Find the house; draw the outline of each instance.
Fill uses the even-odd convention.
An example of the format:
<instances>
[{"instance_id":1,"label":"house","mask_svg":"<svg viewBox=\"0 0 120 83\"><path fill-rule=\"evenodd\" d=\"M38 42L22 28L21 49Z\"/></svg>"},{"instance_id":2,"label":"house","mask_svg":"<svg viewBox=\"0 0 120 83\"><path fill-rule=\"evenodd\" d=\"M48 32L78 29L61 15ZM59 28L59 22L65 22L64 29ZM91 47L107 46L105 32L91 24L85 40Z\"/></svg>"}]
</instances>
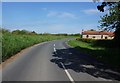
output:
<instances>
[{"instance_id":1,"label":"house","mask_svg":"<svg viewBox=\"0 0 120 83\"><path fill-rule=\"evenodd\" d=\"M98 31L82 31L82 38L93 39L113 39L114 37L114 33L112 32Z\"/></svg>"}]
</instances>

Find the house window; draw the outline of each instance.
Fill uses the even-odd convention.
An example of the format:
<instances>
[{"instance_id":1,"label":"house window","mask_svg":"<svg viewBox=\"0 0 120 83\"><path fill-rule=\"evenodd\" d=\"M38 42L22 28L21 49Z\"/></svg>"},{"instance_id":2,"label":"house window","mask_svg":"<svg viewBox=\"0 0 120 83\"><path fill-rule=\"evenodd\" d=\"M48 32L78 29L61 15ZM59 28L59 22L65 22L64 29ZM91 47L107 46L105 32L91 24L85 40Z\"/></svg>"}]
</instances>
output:
<instances>
[{"instance_id":1,"label":"house window","mask_svg":"<svg viewBox=\"0 0 120 83\"><path fill-rule=\"evenodd\" d=\"M95 38L95 36L92 37Z\"/></svg>"},{"instance_id":2,"label":"house window","mask_svg":"<svg viewBox=\"0 0 120 83\"><path fill-rule=\"evenodd\" d=\"M86 35L86 38L90 37L88 36L90 35Z\"/></svg>"},{"instance_id":3,"label":"house window","mask_svg":"<svg viewBox=\"0 0 120 83\"><path fill-rule=\"evenodd\" d=\"M107 39L107 37L104 38Z\"/></svg>"},{"instance_id":4,"label":"house window","mask_svg":"<svg viewBox=\"0 0 120 83\"><path fill-rule=\"evenodd\" d=\"M101 39L103 39L103 35L101 35Z\"/></svg>"}]
</instances>

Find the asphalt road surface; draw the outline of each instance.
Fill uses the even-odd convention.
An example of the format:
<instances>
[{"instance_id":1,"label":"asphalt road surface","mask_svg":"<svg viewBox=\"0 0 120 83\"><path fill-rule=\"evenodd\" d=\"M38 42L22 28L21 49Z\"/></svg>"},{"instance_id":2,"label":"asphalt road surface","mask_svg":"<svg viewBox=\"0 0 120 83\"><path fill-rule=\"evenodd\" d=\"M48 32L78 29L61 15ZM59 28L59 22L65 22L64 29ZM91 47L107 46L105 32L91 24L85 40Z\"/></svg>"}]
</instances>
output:
<instances>
[{"instance_id":1,"label":"asphalt road surface","mask_svg":"<svg viewBox=\"0 0 120 83\"><path fill-rule=\"evenodd\" d=\"M108 81L115 80L119 81L120 79L120 75L119 73L112 70L108 67L92 58L92 57L82 54L76 50L76 49L69 46L65 43L70 39L64 39L62 40L58 40L42 43L32 47L29 49L21 53L19 57L18 57L13 61L6 65L2 70L2 81L68 81L74 83L77 81Z\"/></svg>"}]
</instances>

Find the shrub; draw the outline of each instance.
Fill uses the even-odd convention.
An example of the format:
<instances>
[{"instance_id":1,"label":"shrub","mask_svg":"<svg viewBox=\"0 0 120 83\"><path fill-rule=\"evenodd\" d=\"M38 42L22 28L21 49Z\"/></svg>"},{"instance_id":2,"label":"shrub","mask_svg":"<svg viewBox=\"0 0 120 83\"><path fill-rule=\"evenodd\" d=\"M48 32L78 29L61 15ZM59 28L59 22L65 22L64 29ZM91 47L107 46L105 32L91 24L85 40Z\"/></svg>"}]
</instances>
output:
<instances>
[{"instance_id":1,"label":"shrub","mask_svg":"<svg viewBox=\"0 0 120 83\"><path fill-rule=\"evenodd\" d=\"M96 47L102 47L111 48L116 47L115 42L112 40L100 40L88 39L77 38L76 40L84 42L89 43L93 46Z\"/></svg>"}]
</instances>

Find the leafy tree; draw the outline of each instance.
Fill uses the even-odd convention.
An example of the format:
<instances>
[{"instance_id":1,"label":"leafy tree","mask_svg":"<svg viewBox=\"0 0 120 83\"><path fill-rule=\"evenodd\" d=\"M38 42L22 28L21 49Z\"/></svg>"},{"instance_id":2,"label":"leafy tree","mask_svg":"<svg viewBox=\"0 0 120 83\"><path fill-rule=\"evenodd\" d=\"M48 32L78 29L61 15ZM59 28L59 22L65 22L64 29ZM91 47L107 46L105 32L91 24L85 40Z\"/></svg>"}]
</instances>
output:
<instances>
[{"instance_id":1,"label":"leafy tree","mask_svg":"<svg viewBox=\"0 0 120 83\"><path fill-rule=\"evenodd\" d=\"M97 30L91 29L88 31L95 31Z\"/></svg>"},{"instance_id":2,"label":"leafy tree","mask_svg":"<svg viewBox=\"0 0 120 83\"><path fill-rule=\"evenodd\" d=\"M29 31L25 30L21 30L20 33L21 34L29 34Z\"/></svg>"},{"instance_id":3,"label":"leafy tree","mask_svg":"<svg viewBox=\"0 0 120 83\"><path fill-rule=\"evenodd\" d=\"M30 32L29 31L29 35L36 35L38 34L34 31Z\"/></svg>"},{"instance_id":4,"label":"leafy tree","mask_svg":"<svg viewBox=\"0 0 120 83\"><path fill-rule=\"evenodd\" d=\"M120 45L119 41L120 43L120 2L102 2L102 4L97 6L97 8L100 12L104 12L106 6L108 9L108 13L106 14L102 17L101 18L100 22L99 20L100 26L103 30L111 31L114 30L115 32L115 39L114 37L115 42L119 47Z\"/></svg>"},{"instance_id":5,"label":"leafy tree","mask_svg":"<svg viewBox=\"0 0 120 83\"><path fill-rule=\"evenodd\" d=\"M20 34L20 30L15 30L11 32L14 34Z\"/></svg>"},{"instance_id":6,"label":"leafy tree","mask_svg":"<svg viewBox=\"0 0 120 83\"><path fill-rule=\"evenodd\" d=\"M29 34L29 31L25 30L16 30L12 31L13 34L17 34L18 35L19 34L24 35Z\"/></svg>"},{"instance_id":7,"label":"leafy tree","mask_svg":"<svg viewBox=\"0 0 120 83\"><path fill-rule=\"evenodd\" d=\"M15 30L11 32L13 33L11 34L22 35L36 35L38 34L34 31L31 32L26 30Z\"/></svg>"},{"instance_id":8,"label":"leafy tree","mask_svg":"<svg viewBox=\"0 0 120 83\"><path fill-rule=\"evenodd\" d=\"M35 33L37 32L33 31L30 33L37 34Z\"/></svg>"},{"instance_id":9,"label":"leafy tree","mask_svg":"<svg viewBox=\"0 0 120 83\"><path fill-rule=\"evenodd\" d=\"M0 31L0 33L5 34L10 33L10 31L6 29L1 28Z\"/></svg>"}]
</instances>

